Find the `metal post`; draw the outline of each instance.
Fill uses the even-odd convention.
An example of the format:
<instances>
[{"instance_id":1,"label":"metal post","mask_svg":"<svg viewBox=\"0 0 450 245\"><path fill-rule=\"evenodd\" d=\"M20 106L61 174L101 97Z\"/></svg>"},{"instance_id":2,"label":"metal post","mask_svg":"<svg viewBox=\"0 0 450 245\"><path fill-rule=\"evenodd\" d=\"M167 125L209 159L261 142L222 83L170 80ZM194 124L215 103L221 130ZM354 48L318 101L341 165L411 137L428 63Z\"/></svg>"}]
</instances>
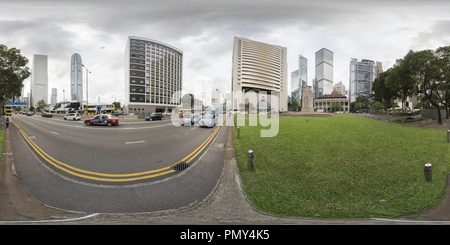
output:
<instances>
[{"instance_id":1,"label":"metal post","mask_svg":"<svg viewBox=\"0 0 450 245\"><path fill-rule=\"evenodd\" d=\"M427 182L431 182L432 180L432 164L427 162L424 166L424 174Z\"/></svg>"},{"instance_id":2,"label":"metal post","mask_svg":"<svg viewBox=\"0 0 450 245\"><path fill-rule=\"evenodd\" d=\"M448 130L447 133L447 143L449 143L450 141L450 130Z\"/></svg>"},{"instance_id":3,"label":"metal post","mask_svg":"<svg viewBox=\"0 0 450 245\"><path fill-rule=\"evenodd\" d=\"M237 127L237 139L241 138L240 137L240 129L241 128Z\"/></svg>"},{"instance_id":4,"label":"metal post","mask_svg":"<svg viewBox=\"0 0 450 245\"><path fill-rule=\"evenodd\" d=\"M253 151L250 149L248 152L248 169L249 171L253 171Z\"/></svg>"}]
</instances>

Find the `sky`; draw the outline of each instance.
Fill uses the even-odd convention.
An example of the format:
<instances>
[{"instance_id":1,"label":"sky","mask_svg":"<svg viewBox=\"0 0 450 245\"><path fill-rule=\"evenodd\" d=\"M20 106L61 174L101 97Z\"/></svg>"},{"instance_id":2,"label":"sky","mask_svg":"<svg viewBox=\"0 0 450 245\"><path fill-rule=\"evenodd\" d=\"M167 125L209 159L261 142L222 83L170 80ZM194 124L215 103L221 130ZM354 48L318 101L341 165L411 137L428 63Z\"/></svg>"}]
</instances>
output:
<instances>
[{"instance_id":1,"label":"sky","mask_svg":"<svg viewBox=\"0 0 450 245\"><path fill-rule=\"evenodd\" d=\"M315 70L315 52L325 47L334 53L334 83L342 82L349 89L349 65L351 58L381 61L384 71L393 66L396 59L403 58L410 49L416 51L450 45L450 1L442 0L421 1L417 0L402 1L396 0L317 0L313 1L295 0L229 0L225 1L213 0L101 0L0 0L0 43L10 48L20 49L22 55L29 59L28 67L32 67L32 58L34 54L48 55L49 97L53 88L57 88L58 100L69 97L70 85L70 58L75 53L79 53L86 68L92 72L88 75L89 101L97 101L100 96L100 103L124 102L125 48L128 36L143 37L163 42L183 51L183 93L194 93L194 84L202 83L204 87L221 90L222 95L231 90L233 40L236 36L287 48L289 94L291 80L290 73L298 69L298 58L300 54L308 59L308 85L312 86ZM25 93L30 91L30 78L24 81ZM87 92L84 85L84 98Z\"/></svg>"}]
</instances>

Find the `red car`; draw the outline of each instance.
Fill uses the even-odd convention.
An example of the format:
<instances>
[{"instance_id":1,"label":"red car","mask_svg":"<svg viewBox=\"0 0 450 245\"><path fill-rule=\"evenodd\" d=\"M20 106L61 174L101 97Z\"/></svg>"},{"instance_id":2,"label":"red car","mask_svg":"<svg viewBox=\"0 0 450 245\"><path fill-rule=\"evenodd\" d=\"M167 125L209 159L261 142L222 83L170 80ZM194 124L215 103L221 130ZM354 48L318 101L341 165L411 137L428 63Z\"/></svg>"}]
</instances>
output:
<instances>
[{"instance_id":1,"label":"red car","mask_svg":"<svg viewBox=\"0 0 450 245\"><path fill-rule=\"evenodd\" d=\"M50 118L54 115L51 113L45 113L45 111L42 115L42 117L48 117Z\"/></svg>"},{"instance_id":2,"label":"red car","mask_svg":"<svg viewBox=\"0 0 450 245\"><path fill-rule=\"evenodd\" d=\"M109 126L116 125L119 123L119 118L115 117L113 117L109 114L101 114L97 115L93 118L89 118L85 119L84 123L88 126L91 125L105 125Z\"/></svg>"}]
</instances>

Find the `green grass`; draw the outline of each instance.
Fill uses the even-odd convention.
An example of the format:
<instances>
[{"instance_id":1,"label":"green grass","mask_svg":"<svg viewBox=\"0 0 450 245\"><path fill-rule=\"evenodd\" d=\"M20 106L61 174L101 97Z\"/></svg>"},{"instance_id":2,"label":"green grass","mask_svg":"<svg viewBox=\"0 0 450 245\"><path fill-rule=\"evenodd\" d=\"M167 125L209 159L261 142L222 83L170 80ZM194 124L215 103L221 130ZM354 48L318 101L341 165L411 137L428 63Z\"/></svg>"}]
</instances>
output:
<instances>
[{"instance_id":1,"label":"green grass","mask_svg":"<svg viewBox=\"0 0 450 245\"><path fill-rule=\"evenodd\" d=\"M245 192L256 209L282 216L318 217L323 218L352 218L393 217L418 213L439 203L446 191L445 181L450 169L449 152L438 162L447 146L447 132L443 130L423 129L398 125L356 116L346 116L325 118L314 118L298 117L280 118L279 134L274 138L260 138L261 126L240 126L240 141L233 126L235 152ZM247 170L247 156L245 152L251 148L254 152L254 162L261 176L276 190L292 198L288 198L273 191L255 171L251 172ZM427 161L433 164L433 181L429 183L422 179L424 165Z\"/></svg>"},{"instance_id":2,"label":"green grass","mask_svg":"<svg viewBox=\"0 0 450 245\"><path fill-rule=\"evenodd\" d=\"M3 149L5 134L5 130L0 130L0 151L3 155ZM1 168L2 160L3 156L2 158L1 156L0 161L0 166Z\"/></svg>"}]
</instances>

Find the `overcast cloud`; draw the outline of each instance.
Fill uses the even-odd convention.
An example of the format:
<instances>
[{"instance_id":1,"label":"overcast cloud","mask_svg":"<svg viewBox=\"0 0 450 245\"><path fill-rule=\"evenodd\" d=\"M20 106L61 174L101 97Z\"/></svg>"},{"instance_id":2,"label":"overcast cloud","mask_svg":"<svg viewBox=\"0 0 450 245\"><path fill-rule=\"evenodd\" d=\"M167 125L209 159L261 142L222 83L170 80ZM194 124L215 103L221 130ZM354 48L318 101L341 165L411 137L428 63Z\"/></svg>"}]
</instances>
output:
<instances>
[{"instance_id":1,"label":"overcast cloud","mask_svg":"<svg viewBox=\"0 0 450 245\"><path fill-rule=\"evenodd\" d=\"M353 1L349 0L323 1L280 0L274 1L249 0L231 1L198 0L174 1L152 1L127 0L105 1L85 0L71 1L67 0L45 1L0 0L0 44L20 49L22 54L27 57L31 68L33 54L48 54L49 70L49 95L52 88L58 88L58 102L63 100L63 88L68 99L70 88L70 57L75 53L79 53L85 66L92 72L89 76L89 101L97 101L97 96L103 104L123 100L124 80L125 47L128 36L143 37L161 41L183 50L183 93L193 93L193 84L201 82L212 88L225 92L230 90L231 82L232 48L234 36L245 37L253 40L286 47L288 51L288 79L290 88L290 73L297 69L298 54L303 54L308 60L308 85L313 84L315 52L324 47L334 52L334 83L343 82L348 90L350 58L382 61L384 71L393 66L396 59L402 58L409 50L433 49L450 45L450 1ZM26 93L30 89L29 78L25 83Z\"/></svg>"}]
</instances>

